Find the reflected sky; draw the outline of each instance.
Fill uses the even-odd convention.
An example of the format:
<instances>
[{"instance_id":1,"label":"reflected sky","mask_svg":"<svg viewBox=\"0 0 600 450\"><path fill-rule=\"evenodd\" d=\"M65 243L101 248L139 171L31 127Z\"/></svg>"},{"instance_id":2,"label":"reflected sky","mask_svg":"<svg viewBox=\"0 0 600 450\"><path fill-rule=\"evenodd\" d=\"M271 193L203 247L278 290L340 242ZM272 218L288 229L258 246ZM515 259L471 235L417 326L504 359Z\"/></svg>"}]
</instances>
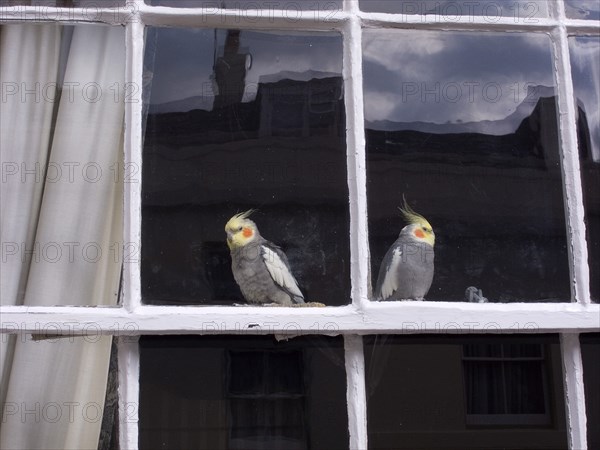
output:
<instances>
[{"instance_id":1,"label":"reflected sky","mask_svg":"<svg viewBox=\"0 0 600 450\"><path fill-rule=\"evenodd\" d=\"M360 0L360 7L363 11L372 12L380 12L400 14L409 14L438 15L449 20L456 20L458 16L482 16L491 22L497 21L499 17L512 17L520 21L527 21L539 17L548 17L547 0L480 0L476 1L466 0Z\"/></svg>"},{"instance_id":2,"label":"reflected sky","mask_svg":"<svg viewBox=\"0 0 600 450\"><path fill-rule=\"evenodd\" d=\"M567 17L575 19L600 20L600 2L597 0L565 0L565 6Z\"/></svg>"},{"instance_id":3,"label":"reflected sky","mask_svg":"<svg viewBox=\"0 0 600 450\"><path fill-rule=\"evenodd\" d=\"M177 67L177 70L156 70L154 76L147 70L146 76L152 78L152 89L151 104L156 105L193 98L187 105L163 105L160 111L165 112L170 110L185 111L196 109L211 110L213 97L217 91L216 85L213 81L213 68L215 59L223 55L227 30L187 29L162 28L152 30L147 39L147 46L152 44L161 55L161 63L168 67ZM307 81L312 78L324 78L337 75L342 71L341 58L334 58L330 55L340 55L342 51L340 35L336 33L292 33L241 31L240 36L240 53L247 53L245 84L243 103L255 100L259 82L274 82L284 78L300 81Z\"/></svg>"},{"instance_id":4,"label":"reflected sky","mask_svg":"<svg viewBox=\"0 0 600 450\"><path fill-rule=\"evenodd\" d=\"M387 129L392 125L388 122L419 122L451 125L458 131L476 131L494 134L506 134L514 131L524 117L529 115L540 97L552 96L554 83L552 68L552 56L549 37L544 34L520 34L410 31L394 30L367 30L363 39L365 83L365 113L369 128ZM485 121L497 121L506 118L504 125L494 124L494 131L490 130Z\"/></svg>"},{"instance_id":5,"label":"reflected sky","mask_svg":"<svg viewBox=\"0 0 600 450\"><path fill-rule=\"evenodd\" d=\"M584 109L590 129L593 160L600 163L600 39L591 37L571 37L569 41L573 79L578 106Z\"/></svg>"}]
</instances>

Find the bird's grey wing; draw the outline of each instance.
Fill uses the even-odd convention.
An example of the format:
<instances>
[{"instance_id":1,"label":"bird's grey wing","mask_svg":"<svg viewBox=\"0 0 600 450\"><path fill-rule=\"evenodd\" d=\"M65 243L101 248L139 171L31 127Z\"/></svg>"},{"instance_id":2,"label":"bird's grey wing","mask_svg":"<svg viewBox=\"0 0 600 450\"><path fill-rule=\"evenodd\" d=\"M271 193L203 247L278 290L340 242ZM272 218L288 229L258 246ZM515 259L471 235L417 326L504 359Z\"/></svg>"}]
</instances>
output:
<instances>
[{"instance_id":1,"label":"bird's grey wing","mask_svg":"<svg viewBox=\"0 0 600 450\"><path fill-rule=\"evenodd\" d=\"M399 283L398 270L401 262L402 254L402 247L396 243L393 244L387 252L382 262L376 286L375 297L378 300L385 300L391 297L399 287Z\"/></svg>"},{"instance_id":2,"label":"bird's grey wing","mask_svg":"<svg viewBox=\"0 0 600 450\"><path fill-rule=\"evenodd\" d=\"M304 303L304 297L298 286L297 282L292 273L286 256L280 248L270 242L266 241L261 244L261 255L268 271L274 282L282 289L289 294L294 303Z\"/></svg>"}]
</instances>

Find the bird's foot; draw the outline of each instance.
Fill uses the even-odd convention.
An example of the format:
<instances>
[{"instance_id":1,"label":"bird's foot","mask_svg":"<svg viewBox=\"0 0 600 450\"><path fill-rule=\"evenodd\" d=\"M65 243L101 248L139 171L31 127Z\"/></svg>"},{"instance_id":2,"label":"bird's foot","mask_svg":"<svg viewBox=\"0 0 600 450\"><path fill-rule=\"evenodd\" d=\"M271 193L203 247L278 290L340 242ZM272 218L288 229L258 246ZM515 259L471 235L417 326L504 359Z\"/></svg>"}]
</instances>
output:
<instances>
[{"instance_id":1,"label":"bird's foot","mask_svg":"<svg viewBox=\"0 0 600 450\"><path fill-rule=\"evenodd\" d=\"M309 302L305 303L293 304L292 307L325 307L326 305L322 303L318 302Z\"/></svg>"}]
</instances>

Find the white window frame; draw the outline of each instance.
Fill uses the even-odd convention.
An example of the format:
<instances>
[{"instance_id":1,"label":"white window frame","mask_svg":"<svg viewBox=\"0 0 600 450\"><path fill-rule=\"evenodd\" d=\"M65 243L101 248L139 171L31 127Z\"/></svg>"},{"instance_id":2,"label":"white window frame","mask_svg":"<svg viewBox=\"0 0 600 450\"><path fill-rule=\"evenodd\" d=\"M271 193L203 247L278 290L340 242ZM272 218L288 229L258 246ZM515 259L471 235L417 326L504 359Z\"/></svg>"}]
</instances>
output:
<instances>
[{"instance_id":1,"label":"white window frame","mask_svg":"<svg viewBox=\"0 0 600 450\"><path fill-rule=\"evenodd\" d=\"M0 308L2 334L37 333L46 329L56 332L58 323L64 334L85 334L89 329L119 336L120 447L124 449L138 449L139 350L136 337L146 334L235 334L247 332L266 334L320 333L345 336L348 420L351 449L367 449L367 422L362 335L377 333L556 333L560 334L569 449L587 449L586 418L581 351L578 334L600 330L600 305L591 302L582 187L577 142L576 109L568 43L569 35L600 35L600 22L568 19L563 1L549 0L550 17L528 20L505 17L490 21L478 16L450 17L361 12L357 0L345 0L343 9L330 16L328 10L318 14L312 11L290 13L282 10L257 11L213 10L148 6L141 0L129 0L124 8L93 8L55 8L30 6L0 7L0 23L57 22L67 24L95 22L126 27L126 82L142 87L145 26L165 26L272 30L337 31L343 35L343 71L347 128L347 165L351 223L350 227L352 303L348 306L320 308L274 308L219 306L151 306L141 304L140 258L124 262L121 307L107 308L4 306ZM553 44L558 100L562 170L571 280L571 298L562 303L477 304L450 302L370 302L371 289L367 213L365 141L363 105L362 29L381 27L392 29L465 31L543 32L550 35ZM125 105L125 163L142 169L142 103L139 95ZM124 198L124 247L138 251L141 245L141 182L126 183Z\"/></svg>"}]
</instances>

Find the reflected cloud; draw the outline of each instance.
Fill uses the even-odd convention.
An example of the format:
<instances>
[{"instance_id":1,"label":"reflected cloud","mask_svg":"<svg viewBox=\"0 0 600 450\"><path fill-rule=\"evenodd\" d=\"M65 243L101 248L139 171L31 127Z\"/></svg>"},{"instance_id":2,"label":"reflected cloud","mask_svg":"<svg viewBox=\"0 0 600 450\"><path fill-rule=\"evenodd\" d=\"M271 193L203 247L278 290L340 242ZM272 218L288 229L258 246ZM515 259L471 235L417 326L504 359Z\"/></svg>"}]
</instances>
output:
<instances>
[{"instance_id":1,"label":"reflected cloud","mask_svg":"<svg viewBox=\"0 0 600 450\"><path fill-rule=\"evenodd\" d=\"M581 19L596 20L600 19L600 3L596 0L565 0L565 6L567 17L577 19Z\"/></svg>"},{"instance_id":2,"label":"reflected cloud","mask_svg":"<svg viewBox=\"0 0 600 450\"><path fill-rule=\"evenodd\" d=\"M415 38L415 32L390 31L367 31L364 37L365 111L367 121L410 122L419 122L439 124L460 124L502 120L511 117L506 129L499 129L493 134L513 132L523 118L529 115L540 97L554 95L550 40L547 35L527 34L424 32Z\"/></svg>"}]
</instances>

